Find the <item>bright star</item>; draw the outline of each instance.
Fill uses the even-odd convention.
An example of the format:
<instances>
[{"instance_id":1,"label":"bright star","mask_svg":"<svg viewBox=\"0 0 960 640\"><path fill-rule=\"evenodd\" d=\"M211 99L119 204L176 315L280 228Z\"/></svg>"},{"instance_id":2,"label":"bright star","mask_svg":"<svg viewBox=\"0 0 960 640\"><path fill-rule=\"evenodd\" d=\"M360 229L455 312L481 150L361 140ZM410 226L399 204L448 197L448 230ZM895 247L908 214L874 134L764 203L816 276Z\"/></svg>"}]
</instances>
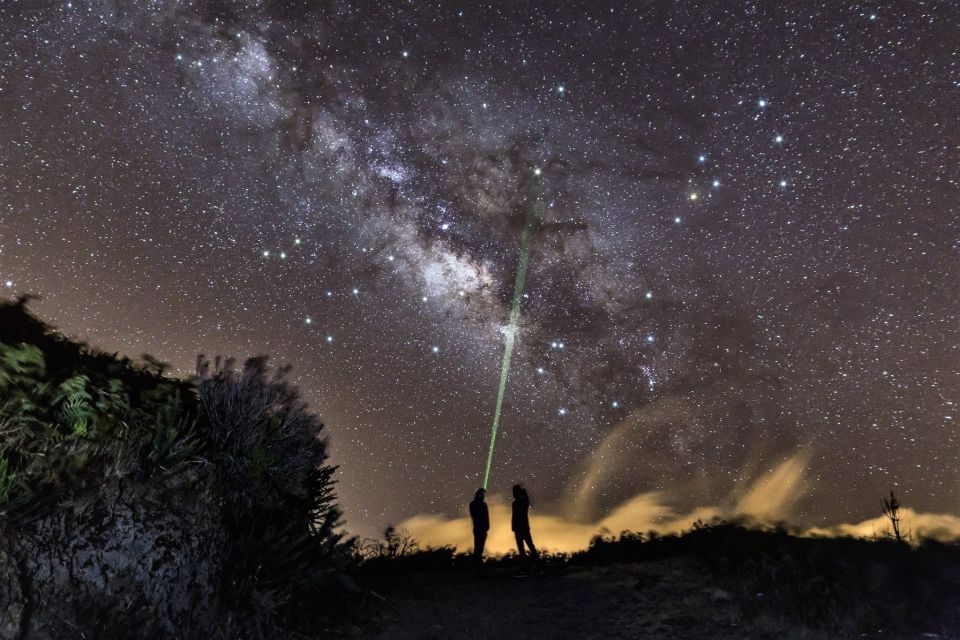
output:
<instances>
[{"instance_id":1,"label":"bright star","mask_svg":"<svg viewBox=\"0 0 960 640\"><path fill-rule=\"evenodd\" d=\"M617 401L613 401L611 404L612 408L616 409L620 407L620 403Z\"/></svg>"},{"instance_id":2,"label":"bright star","mask_svg":"<svg viewBox=\"0 0 960 640\"><path fill-rule=\"evenodd\" d=\"M13 286L13 282L9 280L8 279L5 283L5 285L7 288L11 288Z\"/></svg>"},{"instance_id":3,"label":"bright star","mask_svg":"<svg viewBox=\"0 0 960 640\"><path fill-rule=\"evenodd\" d=\"M449 229L450 227L450 223L444 223L441 225L441 229L445 231Z\"/></svg>"},{"instance_id":4,"label":"bright star","mask_svg":"<svg viewBox=\"0 0 960 640\"><path fill-rule=\"evenodd\" d=\"M646 299L652 299L653 295L652 292L647 292L645 295Z\"/></svg>"},{"instance_id":5,"label":"bright star","mask_svg":"<svg viewBox=\"0 0 960 640\"><path fill-rule=\"evenodd\" d=\"M295 241L295 245L300 245L301 243L301 239L299 238L295 238L294 243Z\"/></svg>"},{"instance_id":6,"label":"bright star","mask_svg":"<svg viewBox=\"0 0 960 640\"><path fill-rule=\"evenodd\" d=\"M781 180L779 183L780 187L782 187L784 188L788 186L788 184L787 180Z\"/></svg>"},{"instance_id":7,"label":"bright star","mask_svg":"<svg viewBox=\"0 0 960 640\"><path fill-rule=\"evenodd\" d=\"M432 346L431 351L436 354L439 353L440 350L438 346Z\"/></svg>"},{"instance_id":8,"label":"bright star","mask_svg":"<svg viewBox=\"0 0 960 640\"><path fill-rule=\"evenodd\" d=\"M353 288L352 290L352 294L354 295L358 295L359 293L359 289L357 288Z\"/></svg>"},{"instance_id":9,"label":"bright star","mask_svg":"<svg viewBox=\"0 0 960 640\"><path fill-rule=\"evenodd\" d=\"M697 193L692 193L689 195L689 199L692 201L696 201L698 198L699 197Z\"/></svg>"},{"instance_id":10,"label":"bright star","mask_svg":"<svg viewBox=\"0 0 960 640\"><path fill-rule=\"evenodd\" d=\"M545 373L545 369L542 367L538 367L536 370L538 374L542 374L541 375Z\"/></svg>"},{"instance_id":11,"label":"bright star","mask_svg":"<svg viewBox=\"0 0 960 640\"><path fill-rule=\"evenodd\" d=\"M312 319L310 317L306 317L305 319L305 323L307 324L311 324L312 323Z\"/></svg>"},{"instance_id":12,"label":"bright star","mask_svg":"<svg viewBox=\"0 0 960 640\"><path fill-rule=\"evenodd\" d=\"M560 408L558 412L560 414L558 415L565 416L567 413L567 409L565 408Z\"/></svg>"},{"instance_id":13,"label":"bright star","mask_svg":"<svg viewBox=\"0 0 960 640\"><path fill-rule=\"evenodd\" d=\"M326 335L326 341L327 343L331 343L334 341L334 337L332 335L328 335L327 337Z\"/></svg>"},{"instance_id":14,"label":"bright star","mask_svg":"<svg viewBox=\"0 0 960 640\"><path fill-rule=\"evenodd\" d=\"M565 88L563 85L559 85L557 88L558 93L564 94L563 93L565 92Z\"/></svg>"},{"instance_id":15,"label":"bright star","mask_svg":"<svg viewBox=\"0 0 960 640\"><path fill-rule=\"evenodd\" d=\"M652 334L648 334L645 339L646 343L651 343L655 342L655 336Z\"/></svg>"},{"instance_id":16,"label":"bright star","mask_svg":"<svg viewBox=\"0 0 960 640\"><path fill-rule=\"evenodd\" d=\"M758 105L760 108L764 108L767 104L766 100L765 99L762 99L758 100Z\"/></svg>"},{"instance_id":17,"label":"bright star","mask_svg":"<svg viewBox=\"0 0 960 640\"><path fill-rule=\"evenodd\" d=\"M777 143L781 143L783 142L783 138L781 135L777 135L775 138L775 142Z\"/></svg>"},{"instance_id":18,"label":"bright star","mask_svg":"<svg viewBox=\"0 0 960 640\"><path fill-rule=\"evenodd\" d=\"M706 161L706 156L704 155L700 155L698 159L698 161L702 163Z\"/></svg>"},{"instance_id":19,"label":"bright star","mask_svg":"<svg viewBox=\"0 0 960 640\"><path fill-rule=\"evenodd\" d=\"M266 251L263 251L263 256L265 257L269 257L270 253L268 250L264 250Z\"/></svg>"},{"instance_id":20,"label":"bright star","mask_svg":"<svg viewBox=\"0 0 960 640\"><path fill-rule=\"evenodd\" d=\"M721 184L719 180L715 180L712 182L712 186L716 188L720 186L720 184Z\"/></svg>"},{"instance_id":21,"label":"bright star","mask_svg":"<svg viewBox=\"0 0 960 640\"><path fill-rule=\"evenodd\" d=\"M285 259L287 257L285 252L281 252L280 254L280 258L283 259Z\"/></svg>"},{"instance_id":22,"label":"bright star","mask_svg":"<svg viewBox=\"0 0 960 640\"><path fill-rule=\"evenodd\" d=\"M678 216L674 218L674 223L676 224L680 224L681 222L681 218Z\"/></svg>"},{"instance_id":23,"label":"bright star","mask_svg":"<svg viewBox=\"0 0 960 640\"><path fill-rule=\"evenodd\" d=\"M541 175L541 169L539 168L535 168L534 171L534 175L538 175L537 176Z\"/></svg>"},{"instance_id":24,"label":"bright star","mask_svg":"<svg viewBox=\"0 0 960 640\"><path fill-rule=\"evenodd\" d=\"M407 58L409 56L409 52L405 50L401 52L401 54L403 58Z\"/></svg>"}]
</instances>

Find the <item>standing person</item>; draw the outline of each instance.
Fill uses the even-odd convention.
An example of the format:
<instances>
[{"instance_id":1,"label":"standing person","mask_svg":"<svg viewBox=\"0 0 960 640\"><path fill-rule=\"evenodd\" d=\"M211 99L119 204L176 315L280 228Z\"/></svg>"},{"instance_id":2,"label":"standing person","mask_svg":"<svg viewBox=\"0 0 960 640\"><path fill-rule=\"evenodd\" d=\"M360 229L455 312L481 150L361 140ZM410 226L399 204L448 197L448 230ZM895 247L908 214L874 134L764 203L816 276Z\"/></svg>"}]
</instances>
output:
<instances>
[{"instance_id":1,"label":"standing person","mask_svg":"<svg viewBox=\"0 0 960 640\"><path fill-rule=\"evenodd\" d=\"M527 492L520 484L512 486L514 499L512 506L512 529L515 534L518 549L521 559L526 560L525 544L534 561L538 563L540 559L539 554L533 542L530 528L528 512L530 504Z\"/></svg>"},{"instance_id":2,"label":"standing person","mask_svg":"<svg viewBox=\"0 0 960 640\"><path fill-rule=\"evenodd\" d=\"M483 558L483 551L489 528L489 517L488 508L484 500L485 496L485 489L479 488L475 493L474 499L469 504L469 510L473 525L474 544L473 559L478 569L482 566Z\"/></svg>"}]
</instances>

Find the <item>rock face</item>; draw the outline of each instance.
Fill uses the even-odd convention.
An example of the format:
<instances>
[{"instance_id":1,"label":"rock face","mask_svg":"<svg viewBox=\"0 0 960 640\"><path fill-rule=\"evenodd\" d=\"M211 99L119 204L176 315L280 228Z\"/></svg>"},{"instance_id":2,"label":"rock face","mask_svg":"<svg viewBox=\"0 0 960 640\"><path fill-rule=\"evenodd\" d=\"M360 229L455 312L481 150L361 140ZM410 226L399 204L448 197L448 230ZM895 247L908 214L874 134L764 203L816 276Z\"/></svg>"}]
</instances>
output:
<instances>
[{"instance_id":1,"label":"rock face","mask_svg":"<svg viewBox=\"0 0 960 640\"><path fill-rule=\"evenodd\" d=\"M73 495L3 538L0 560L0 638L41 640L74 637L99 638L186 638L202 636L211 629L217 607L215 596L221 569L223 543L219 515L210 499L200 500L187 489L187 473L160 483L141 484L115 479L106 480L97 493Z\"/></svg>"}]
</instances>

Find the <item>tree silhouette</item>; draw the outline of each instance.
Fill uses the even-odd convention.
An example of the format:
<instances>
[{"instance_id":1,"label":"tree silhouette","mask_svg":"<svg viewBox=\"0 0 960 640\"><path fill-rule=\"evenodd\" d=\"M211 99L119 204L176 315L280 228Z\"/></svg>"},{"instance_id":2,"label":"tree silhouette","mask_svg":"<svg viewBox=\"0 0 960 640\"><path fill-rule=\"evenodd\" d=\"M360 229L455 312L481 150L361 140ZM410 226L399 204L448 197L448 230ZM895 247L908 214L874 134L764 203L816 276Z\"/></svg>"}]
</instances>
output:
<instances>
[{"instance_id":1,"label":"tree silhouette","mask_svg":"<svg viewBox=\"0 0 960 640\"><path fill-rule=\"evenodd\" d=\"M891 489L889 498L883 498L882 503L882 510L884 515L891 522L892 535L897 542L904 541L901 532L900 525L902 518L900 511L901 506L899 502L896 498L893 491Z\"/></svg>"}]
</instances>

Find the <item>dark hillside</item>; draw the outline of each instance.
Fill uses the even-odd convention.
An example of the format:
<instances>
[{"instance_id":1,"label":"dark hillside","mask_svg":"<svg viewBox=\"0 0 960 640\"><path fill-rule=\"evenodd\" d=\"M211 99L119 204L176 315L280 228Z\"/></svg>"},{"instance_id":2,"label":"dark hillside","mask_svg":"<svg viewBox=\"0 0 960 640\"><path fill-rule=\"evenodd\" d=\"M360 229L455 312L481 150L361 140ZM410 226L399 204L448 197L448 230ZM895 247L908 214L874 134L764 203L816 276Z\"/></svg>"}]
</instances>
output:
<instances>
[{"instance_id":1,"label":"dark hillside","mask_svg":"<svg viewBox=\"0 0 960 640\"><path fill-rule=\"evenodd\" d=\"M0 306L0 609L10 614L0 618L0 638L123 637L285 637L303 620L303 598L330 597L341 589L342 541L335 529L340 520L321 425L285 378L287 369L270 370L264 358L249 359L238 371L231 361L200 361L195 381L164 377L164 366L148 357L142 365L64 338L27 312L24 300Z\"/></svg>"},{"instance_id":2,"label":"dark hillside","mask_svg":"<svg viewBox=\"0 0 960 640\"><path fill-rule=\"evenodd\" d=\"M682 535L661 536L630 533L595 540L589 549L569 556L552 556L537 570L526 569L512 556L488 562L484 574L476 575L467 556L448 549L431 549L397 557L381 554L362 565L359 582L384 598L380 616L368 635L379 638L654 638L803 638L808 639L861 638L946 639L960 636L960 548L928 541L914 546L889 540L796 537L783 530L761 530L720 522L695 527Z\"/></svg>"}]
</instances>

